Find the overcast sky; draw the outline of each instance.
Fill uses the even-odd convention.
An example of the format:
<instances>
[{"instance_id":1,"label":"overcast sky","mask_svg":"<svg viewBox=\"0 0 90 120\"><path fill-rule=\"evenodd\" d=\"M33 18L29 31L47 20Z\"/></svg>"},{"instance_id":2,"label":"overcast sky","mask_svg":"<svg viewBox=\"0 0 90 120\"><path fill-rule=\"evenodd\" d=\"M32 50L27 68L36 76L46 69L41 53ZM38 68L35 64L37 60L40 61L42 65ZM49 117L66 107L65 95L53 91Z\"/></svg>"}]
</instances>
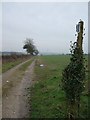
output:
<instances>
[{"instance_id":1,"label":"overcast sky","mask_svg":"<svg viewBox=\"0 0 90 120\"><path fill-rule=\"evenodd\" d=\"M5 51L18 51L22 52L26 50L23 50L23 48L24 42L26 38L33 38L35 44L40 52L57 53L69 53L70 45L70 41L76 41L75 32L76 34L75 27L75 26L79 21L81 18L85 23L85 29L86 36L84 37L84 41L83 45L84 49L84 53L88 51L88 24L88 3L82 3L84 2L77 3L71 2L73 3L66 2L68 3L30 3L26 2L14 3L9 2L7 3L2 3L2 22L3 20L2 27L2 37L3 43L2 50Z\"/></svg>"}]
</instances>

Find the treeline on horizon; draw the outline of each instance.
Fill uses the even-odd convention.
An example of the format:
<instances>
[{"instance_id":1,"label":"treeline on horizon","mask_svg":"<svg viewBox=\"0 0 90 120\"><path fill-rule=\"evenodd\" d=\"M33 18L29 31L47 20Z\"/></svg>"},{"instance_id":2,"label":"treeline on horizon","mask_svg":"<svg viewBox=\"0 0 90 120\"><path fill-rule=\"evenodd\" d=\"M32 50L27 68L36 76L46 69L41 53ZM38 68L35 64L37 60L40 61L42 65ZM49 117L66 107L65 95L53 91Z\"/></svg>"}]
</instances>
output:
<instances>
[{"instance_id":1,"label":"treeline on horizon","mask_svg":"<svg viewBox=\"0 0 90 120\"><path fill-rule=\"evenodd\" d=\"M14 55L31 55L23 52L8 52L4 51L6 52L0 52L0 55L2 56L6 56L9 55L7 56ZM71 53L41 53L38 55L71 55ZM90 55L90 53L84 53L84 55Z\"/></svg>"}]
</instances>

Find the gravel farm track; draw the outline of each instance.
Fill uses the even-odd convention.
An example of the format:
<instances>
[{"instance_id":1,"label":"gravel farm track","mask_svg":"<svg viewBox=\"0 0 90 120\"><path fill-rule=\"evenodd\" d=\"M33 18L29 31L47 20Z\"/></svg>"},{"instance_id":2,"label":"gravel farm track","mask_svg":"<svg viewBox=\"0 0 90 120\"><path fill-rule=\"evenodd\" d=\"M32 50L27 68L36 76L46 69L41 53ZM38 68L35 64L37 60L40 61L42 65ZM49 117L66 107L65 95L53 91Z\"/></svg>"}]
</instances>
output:
<instances>
[{"instance_id":1,"label":"gravel farm track","mask_svg":"<svg viewBox=\"0 0 90 120\"><path fill-rule=\"evenodd\" d=\"M30 66L29 65L23 76L22 80L21 77L19 76L19 74L17 71L20 68L20 66L22 66L24 63L26 63L27 61L24 62L18 65L7 71L8 71L2 74L2 80L3 82L2 82L2 86L4 86L6 83L7 85L10 84L10 82L14 81L14 84L13 87L12 86L10 90L8 90L8 92L4 93L3 97L2 97L2 118L29 118L29 115L28 112L29 112L30 108L28 108L28 99L27 98L29 97L27 96L27 89L29 87L32 85L33 77L34 76L34 65L35 65L35 60L33 60L33 62L30 64ZM16 80L17 83L15 83L15 78L18 79L18 80ZM21 80L19 80L20 78ZM19 81L18 83L17 81ZM17 76L18 76L18 77ZM3 91L2 91L3 92Z\"/></svg>"}]
</instances>

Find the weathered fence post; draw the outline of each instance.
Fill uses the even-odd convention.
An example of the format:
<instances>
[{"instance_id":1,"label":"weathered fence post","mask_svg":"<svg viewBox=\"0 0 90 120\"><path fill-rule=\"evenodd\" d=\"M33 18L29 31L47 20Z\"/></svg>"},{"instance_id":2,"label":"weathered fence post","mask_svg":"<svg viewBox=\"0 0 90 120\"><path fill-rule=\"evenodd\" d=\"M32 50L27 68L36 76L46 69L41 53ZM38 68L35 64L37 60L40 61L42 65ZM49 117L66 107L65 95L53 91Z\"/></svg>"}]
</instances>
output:
<instances>
[{"instance_id":1,"label":"weathered fence post","mask_svg":"<svg viewBox=\"0 0 90 120\"><path fill-rule=\"evenodd\" d=\"M75 30L78 32L77 41L77 49L78 47L81 51L82 53L83 49L82 47L83 39L83 30L84 22L80 20L80 22L78 24L79 29L78 27L79 31ZM78 96L78 99L77 103L78 109L77 107L78 111L77 109L78 113L78 118L79 116L80 101L80 96ZM76 28L77 28L77 27L76 26Z\"/></svg>"},{"instance_id":2,"label":"weathered fence post","mask_svg":"<svg viewBox=\"0 0 90 120\"><path fill-rule=\"evenodd\" d=\"M83 28L84 22L82 21L80 21L76 27L76 30L78 34L77 39L77 47L81 49L82 51L82 47L83 37Z\"/></svg>"}]
</instances>

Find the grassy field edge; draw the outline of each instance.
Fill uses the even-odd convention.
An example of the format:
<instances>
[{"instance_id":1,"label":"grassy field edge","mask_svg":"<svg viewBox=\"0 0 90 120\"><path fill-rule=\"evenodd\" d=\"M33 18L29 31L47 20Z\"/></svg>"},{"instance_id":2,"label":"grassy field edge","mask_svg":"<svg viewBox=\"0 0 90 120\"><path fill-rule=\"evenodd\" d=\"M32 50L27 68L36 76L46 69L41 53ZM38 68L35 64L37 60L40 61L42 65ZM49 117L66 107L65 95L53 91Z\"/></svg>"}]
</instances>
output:
<instances>
[{"instance_id":1,"label":"grassy field edge","mask_svg":"<svg viewBox=\"0 0 90 120\"><path fill-rule=\"evenodd\" d=\"M30 95L30 99L29 100L31 105L30 117L33 118L66 118L66 114L67 112L66 107L66 103L65 94L62 88L62 81L61 83L62 75L62 71L68 64L70 60L70 56L68 55L64 56L64 55L62 56L41 56L37 58L35 68L35 79L36 83L31 87L33 88L29 88ZM83 118L87 118L88 106L88 102L87 85L81 97L81 102L80 117ZM41 64L45 65L42 67L40 67Z\"/></svg>"}]
</instances>

